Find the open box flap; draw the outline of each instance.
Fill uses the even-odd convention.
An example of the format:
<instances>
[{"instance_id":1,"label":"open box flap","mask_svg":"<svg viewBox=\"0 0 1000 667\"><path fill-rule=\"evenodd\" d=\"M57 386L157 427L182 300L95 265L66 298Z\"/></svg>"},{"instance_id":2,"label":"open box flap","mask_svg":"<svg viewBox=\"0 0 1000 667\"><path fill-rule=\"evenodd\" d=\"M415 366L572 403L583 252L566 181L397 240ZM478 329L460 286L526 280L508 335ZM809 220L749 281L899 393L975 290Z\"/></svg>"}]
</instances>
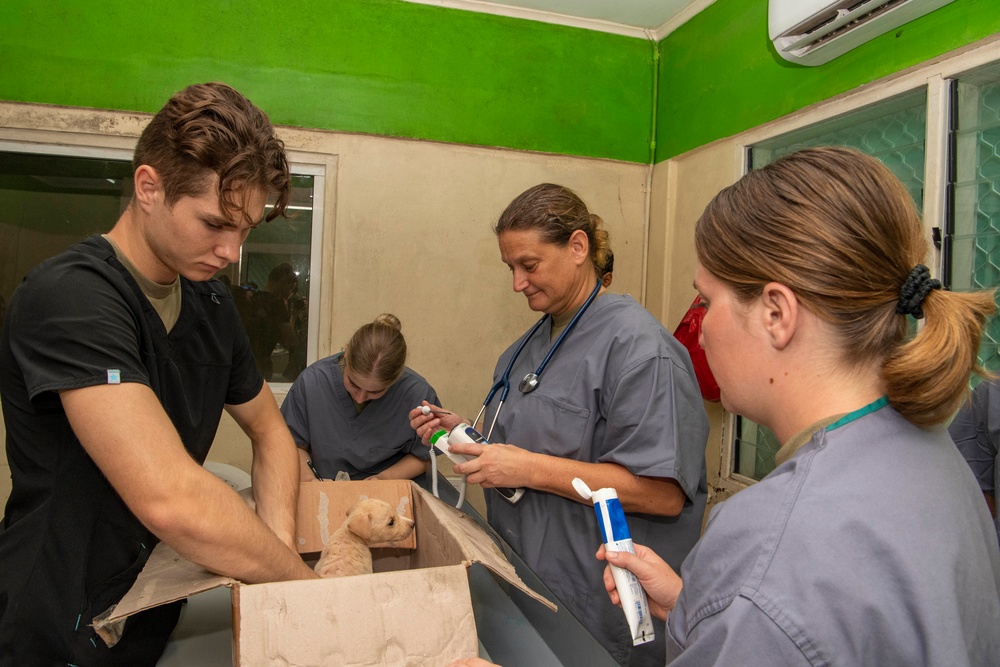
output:
<instances>
[{"instance_id":1,"label":"open box flap","mask_svg":"<svg viewBox=\"0 0 1000 667\"><path fill-rule=\"evenodd\" d=\"M180 556L173 548L162 542L155 547L137 580L122 599L110 612L95 618L94 628L110 647L120 638L120 625L124 619L140 611L185 598L221 586L232 586L237 580L212 573Z\"/></svg>"},{"instance_id":2,"label":"open box flap","mask_svg":"<svg viewBox=\"0 0 1000 667\"><path fill-rule=\"evenodd\" d=\"M465 561L479 563L501 578L552 610L557 611L556 605L527 586L517 575L514 567L506 558L500 549L483 529L475 520L448 504L441 501L417 485L413 484L415 502L420 502L427 511L446 529L443 533L451 536Z\"/></svg>"}]
</instances>

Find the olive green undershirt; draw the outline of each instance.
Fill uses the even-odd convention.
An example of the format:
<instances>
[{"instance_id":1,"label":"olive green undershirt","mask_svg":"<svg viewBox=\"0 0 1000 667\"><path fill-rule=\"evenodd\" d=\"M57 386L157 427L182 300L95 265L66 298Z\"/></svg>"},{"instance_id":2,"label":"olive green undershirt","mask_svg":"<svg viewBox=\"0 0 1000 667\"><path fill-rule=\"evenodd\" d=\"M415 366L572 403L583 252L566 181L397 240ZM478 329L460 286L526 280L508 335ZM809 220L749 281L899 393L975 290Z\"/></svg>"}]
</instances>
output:
<instances>
[{"instance_id":1,"label":"olive green undershirt","mask_svg":"<svg viewBox=\"0 0 1000 667\"><path fill-rule=\"evenodd\" d=\"M110 243L117 258L135 279L142 291L158 314L168 334L178 320L181 307L181 294L179 276L175 278L172 283L165 285L154 282L142 275L139 271L113 240L106 234L101 236Z\"/></svg>"},{"instance_id":2,"label":"olive green undershirt","mask_svg":"<svg viewBox=\"0 0 1000 667\"><path fill-rule=\"evenodd\" d=\"M811 440L813 434L822 429L827 428L831 431L879 409L888 403L888 398L884 396L863 407L849 413L843 413L830 416L812 424L796 434L783 445L775 455L776 465L781 465L788 460L805 444Z\"/></svg>"},{"instance_id":3,"label":"olive green undershirt","mask_svg":"<svg viewBox=\"0 0 1000 667\"><path fill-rule=\"evenodd\" d=\"M582 303L581 306L567 313L558 316L552 315L552 328L550 334L550 342L554 341L565 328L582 306ZM598 293L598 298L606 293L606 290L603 290Z\"/></svg>"}]
</instances>

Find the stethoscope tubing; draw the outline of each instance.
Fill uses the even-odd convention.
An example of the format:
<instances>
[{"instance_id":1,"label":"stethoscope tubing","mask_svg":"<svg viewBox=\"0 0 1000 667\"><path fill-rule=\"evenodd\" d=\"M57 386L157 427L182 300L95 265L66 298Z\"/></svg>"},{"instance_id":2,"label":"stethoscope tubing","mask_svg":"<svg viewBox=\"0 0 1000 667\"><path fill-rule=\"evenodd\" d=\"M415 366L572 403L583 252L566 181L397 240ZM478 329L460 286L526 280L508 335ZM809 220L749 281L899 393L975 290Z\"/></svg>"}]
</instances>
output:
<instances>
[{"instance_id":1,"label":"stethoscope tubing","mask_svg":"<svg viewBox=\"0 0 1000 667\"><path fill-rule=\"evenodd\" d=\"M499 380L493 384L473 424L477 424L484 415L487 407L494 397L497 391L502 389L497 410L486 437L487 442L491 440L491 436L501 410L510 390L510 374L516 361L529 341L550 315L546 312L533 326L528 333L522 340L508 363L504 372ZM529 393L535 389L540 382L542 374L552 357L595 299L599 292L603 282L598 278L592 291L582 306L577 312L549 350L536 370L526 375L520 384L519 389L522 393ZM528 382L533 376L534 382Z\"/></svg>"}]
</instances>

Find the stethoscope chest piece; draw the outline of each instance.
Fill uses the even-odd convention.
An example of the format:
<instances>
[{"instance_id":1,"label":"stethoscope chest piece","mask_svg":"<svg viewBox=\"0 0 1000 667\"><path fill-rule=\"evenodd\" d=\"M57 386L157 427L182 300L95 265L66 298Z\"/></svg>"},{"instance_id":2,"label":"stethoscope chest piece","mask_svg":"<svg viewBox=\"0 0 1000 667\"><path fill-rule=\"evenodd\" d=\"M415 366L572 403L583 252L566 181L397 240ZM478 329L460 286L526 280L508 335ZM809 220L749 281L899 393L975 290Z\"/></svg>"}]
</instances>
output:
<instances>
[{"instance_id":1,"label":"stethoscope chest piece","mask_svg":"<svg viewBox=\"0 0 1000 667\"><path fill-rule=\"evenodd\" d=\"M520 392L526 394L535 390L539 383L539 376L533 372L528 374L520 381L519 388Z\"/></svg>"}]
</instances>

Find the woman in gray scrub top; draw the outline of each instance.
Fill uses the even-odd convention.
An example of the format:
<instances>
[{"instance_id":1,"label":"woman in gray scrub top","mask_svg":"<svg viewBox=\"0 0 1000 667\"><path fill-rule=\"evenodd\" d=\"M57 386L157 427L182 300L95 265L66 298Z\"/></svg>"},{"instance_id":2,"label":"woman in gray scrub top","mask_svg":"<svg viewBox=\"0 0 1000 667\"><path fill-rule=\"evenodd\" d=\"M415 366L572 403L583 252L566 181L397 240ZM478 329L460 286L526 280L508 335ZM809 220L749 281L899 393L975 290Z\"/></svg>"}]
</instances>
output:
<instances>
[{"instance_id":1,"label":"woman in gray scrub top","mask_svg":"<svg viewBox=\"0 0 1000 667\"><path fill-rule=\"evenodd\" d=\"M511 388L498 415L501 393L488 398L481 431L493 444L450 444L452 450L478 457L454 468L485 488L489 522L553 592L559 604L568 608L622 665L661 665L664 652L662 620L656 628L656 641L634 647L624 613L609 602L602 580L602 565L593 556L602 538L590 500L585 502L571 486L574 476L583 479L591 488L614 487L628 516L632 536L678 567L699 536L706 496L704 455L708 429L704 405L687 350L632 297L605 292L596 268L606 266L610 242L601 222L569 188L544 183L521 194L505 210L496 226L501 257L512 273L514 290L525 295L530 308L545 317L501 355L494 372L494 383L509 369ZM427 415L413 409L410 422L424 440L439 427L452 428L460 417ZM512 505L495 488L525 488L524 497Z\"/></svg>"},{"instance_id":2,"label":"woman in gray scrub top","mask_svg":"<svg viewBox=\"0 0 1000 667\"><path fill-rule=\"evenodd\" d=\"M386 479L410 479L425 472L430 453L410 429L407 415L410 409L424 401L436 403L438 399L434 389L419 375L405 365L407 350L399 320L392 314L382 314L373 322L364 325L356 331L342 352L320 360L306 368L292 385L281 409L300 454L302 480L333 479L341 472L354 480L371 478Z\"/></svg>"},{"instance_id":3,"label":"woman in gray scrub top","mask_svg":"<svg viewBox=\"0 0 1000 667\"><path fill-rule=\"evenodd\" d=\"M1000 544L1000 519L996 511L996 491L1000 483L1000 381L995 379L980 383L975 389L969 399L958 412L949 426L949 433L977 479L988 507L993 517L999 544Z\"/></svg>"},{"instance_id":4,"label":"woman in gray scrub top","mask_svg":"<svg viewBox=\"0 0 1000 667\"><path fill-rule=\"evenodd\" d=\"M907 190L879 161L848 148L815 148L794 153L748 175L716 196L697 223L695 285L707 309L700 337L726 409L770 427L782 443L774 472L712 509L705 533L677 573L647 549L636 546L637 556L599 552L598 557L633 571L649 594L654 613L667 618L667 661L674 665L1000 665L1000 555L988 509L971 472L943 426L963 400L975 362L982 324L994 310L992 294L945 292L922 263L930 254L923 227ZM609 569L603 575L612 600L619 600Z\"/></svg>"}]
</instances>

